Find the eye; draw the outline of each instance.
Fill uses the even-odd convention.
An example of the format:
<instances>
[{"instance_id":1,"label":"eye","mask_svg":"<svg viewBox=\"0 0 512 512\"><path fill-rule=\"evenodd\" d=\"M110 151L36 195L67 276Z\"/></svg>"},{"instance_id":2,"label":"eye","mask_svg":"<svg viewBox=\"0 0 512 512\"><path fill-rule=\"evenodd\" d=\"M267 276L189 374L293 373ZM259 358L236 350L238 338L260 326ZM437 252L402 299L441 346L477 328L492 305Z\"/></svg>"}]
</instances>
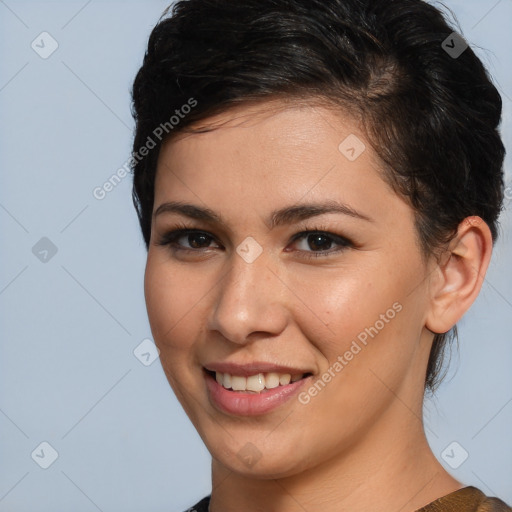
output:
<instances>
[{"instance_id":1,"label":"eye","mask_svg":"<svg viewBox=\"0 0 512 512\"><path fill-rule=\"evenodd\" d=\"M326 257L345 250L354 245L347 239L339 235L318 229L319 230L310 230L299 233L293 237L293 242L299 241L300 243L299 251L305 253L304 257L308 258L315 257ZM332 244L338 245L337 249L328 251L332 246ZM310 252L308 248L314 249Z\"/></svg>"},{"instance_id":2,"label":"eye","mask_svg":"<svg viewBox=\"0 0 512 512\"><path fill-rule=\"evenodd\" d=\"M205 232L203 232L196 229L190 229L184 228L170 231L164 234L157 243L157 245L164 246L169 245L175 250L181 250L194 252L203 249L207 249L214 237ZM189 247L183 246L180 242L182 240L189 244Z\"/></svg>"},{"instance_id":3,"label":"eye","mask_svg":"<svg viewBox=\"0 0 512 512\"><path fill-rule=\"evenodd\" d=\"M308 258L325 257L338 253L354 246L352 242L344 237L330 232L322 228L315 228L313 229L300 232L294 235L289 244L299 245L299 249L294 251L299 253L300 257ZM165 233L156 243L156 245L163 246L169 246L173 252L198 253L211 248L222 248L222 246L216 242L214 236L206 232L180 225L178 229L171 230ZM331 250L333 244L339 248ZM212 240L216 245L216 247L211 247Z\"/></svg>"}]
</instances>

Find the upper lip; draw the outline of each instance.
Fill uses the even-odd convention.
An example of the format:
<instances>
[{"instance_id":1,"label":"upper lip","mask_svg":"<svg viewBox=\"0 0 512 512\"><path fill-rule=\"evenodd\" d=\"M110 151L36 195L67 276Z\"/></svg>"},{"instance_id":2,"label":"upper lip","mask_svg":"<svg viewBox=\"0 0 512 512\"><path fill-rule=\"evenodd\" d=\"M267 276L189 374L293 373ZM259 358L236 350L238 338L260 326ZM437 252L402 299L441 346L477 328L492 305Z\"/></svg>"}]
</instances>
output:
<instances>
[{"instance_id":1,"label":"upper lip","mask_svg":"<svg viewBox=\"0 0 512 512\"><path fill-rule=\"evenodd\" d=\"M206 370L223 373L226 373L237 376L249 376L261 373L275 373L296 375L301 374L312 373L309 371L304 369L294 368L282 365L277 365L273 363L255 361L250 363L240 364L229 362L214 362L203 365Z\"/></svg>"}]
</instances>

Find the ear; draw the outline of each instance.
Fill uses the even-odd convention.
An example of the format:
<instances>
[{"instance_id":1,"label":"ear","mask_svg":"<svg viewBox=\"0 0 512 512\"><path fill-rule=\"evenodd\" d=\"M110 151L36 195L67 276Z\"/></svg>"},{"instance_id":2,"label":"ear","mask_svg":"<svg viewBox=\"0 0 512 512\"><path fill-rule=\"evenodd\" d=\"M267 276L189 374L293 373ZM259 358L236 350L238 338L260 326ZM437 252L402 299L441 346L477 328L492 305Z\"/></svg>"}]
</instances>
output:
<instances>
[{"instance_id":1,"label":"ear","mask_svg":"<svg viewBox=\"0 0 512 512\"><path fill-rule=\"evenodd\" d=\"M473 216L465 218L459 225L457 235L450 245L440 262L433 271L430 289L431 293L430 306L425 326L434 333L445 333L453 327L470 307L480 292L490 260L492 252L492 237L489 227L480 217Z\"/></svg>"}]
</instances>

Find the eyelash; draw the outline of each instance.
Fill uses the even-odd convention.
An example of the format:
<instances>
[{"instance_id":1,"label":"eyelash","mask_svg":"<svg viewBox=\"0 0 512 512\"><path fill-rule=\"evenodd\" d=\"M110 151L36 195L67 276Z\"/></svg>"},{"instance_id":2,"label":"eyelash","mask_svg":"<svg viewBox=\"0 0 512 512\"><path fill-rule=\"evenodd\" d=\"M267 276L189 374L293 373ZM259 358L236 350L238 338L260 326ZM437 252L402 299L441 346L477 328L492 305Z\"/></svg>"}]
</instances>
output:
<instances>
[{"instance_id":1,"label":"eyelash","mask_svg":"<svg viewBox=\"0 0 512 512\"><path fill-rule=\"evenodd\" d=\"M345 237L329 232L327 227L315 226L307 230L302 231L294 235L291 240L291 243L302 240L310 235L316 234L324 236L341 247L337 249L328 251L298 251L307 254L302 257L311 259L321 257L326 257L340 253L348 248L355 248L354 243ZM190 253L196 253L202 249L185 248L176 244L177 239L190 234L203 234L215 241L215 237L207 232L189 227L184 224L177 224L174 228L166 232L155 244L159 246L170 246L171 250Z\"/></svg>"}]
</instances>

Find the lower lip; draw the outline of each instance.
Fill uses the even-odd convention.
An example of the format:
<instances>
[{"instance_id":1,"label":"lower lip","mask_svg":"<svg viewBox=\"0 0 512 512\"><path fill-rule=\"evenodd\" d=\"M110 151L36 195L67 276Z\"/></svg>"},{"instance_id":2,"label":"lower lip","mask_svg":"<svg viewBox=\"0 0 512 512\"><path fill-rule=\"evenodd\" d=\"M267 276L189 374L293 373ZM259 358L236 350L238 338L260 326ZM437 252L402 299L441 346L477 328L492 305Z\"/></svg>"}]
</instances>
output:
<instances>
[{"instance_id":1,"label":"lower lip","mask_svg":"<svg viewBox=\"0 0 512 512\"><path fill-rule=\"evenodd\" d=\"M253 416L267 413L277 408L292 398L310 377L304 378L284 386L279 386L275 388L258 393L246 393L238 391L232 391L228 390L222 386L209 374L205 373L206 384L208 389L211 400L221 411L236 415L247 416Z\"/></svg>"}]
</instances>

